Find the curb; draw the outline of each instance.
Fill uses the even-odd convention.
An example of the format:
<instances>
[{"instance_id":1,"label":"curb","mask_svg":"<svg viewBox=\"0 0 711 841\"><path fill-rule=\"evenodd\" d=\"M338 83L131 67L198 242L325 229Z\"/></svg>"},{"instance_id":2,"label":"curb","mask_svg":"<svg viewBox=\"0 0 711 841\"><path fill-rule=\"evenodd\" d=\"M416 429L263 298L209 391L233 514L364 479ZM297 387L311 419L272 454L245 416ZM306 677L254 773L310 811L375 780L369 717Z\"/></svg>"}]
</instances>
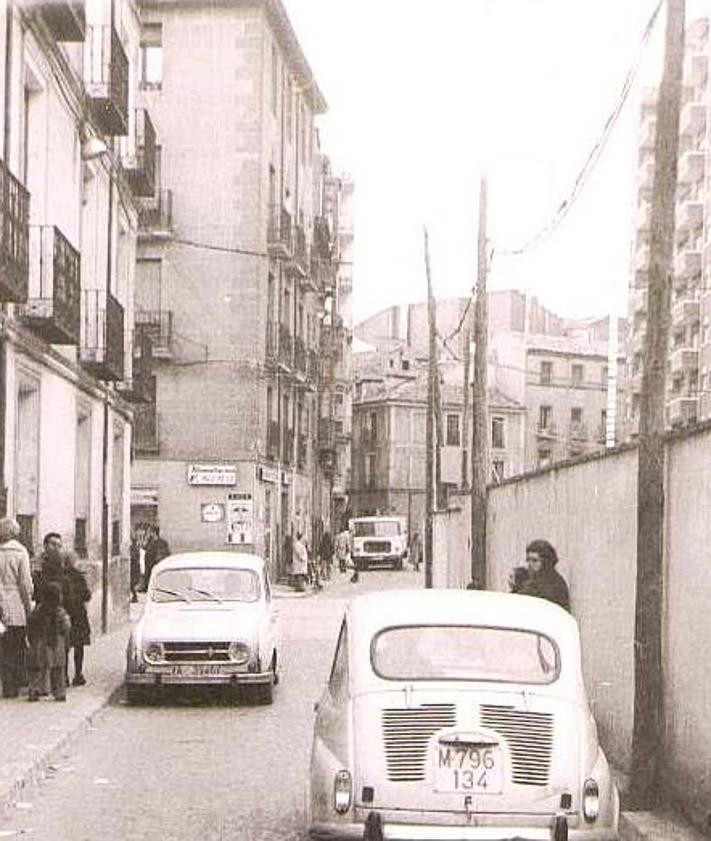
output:
<instances>
[{"instance_id":1,"label":"curb","mask_svg":"<svg viewBox=\"0 0 711 841\"><path fill-rule=\"evenodd\" d=\"M620 815L619 829L621 841L677 841L708 841L708 837L703 835L686 822L677 814L669 811L651 812L639 812L623 811Z\"/></svg>"}]
</instances>

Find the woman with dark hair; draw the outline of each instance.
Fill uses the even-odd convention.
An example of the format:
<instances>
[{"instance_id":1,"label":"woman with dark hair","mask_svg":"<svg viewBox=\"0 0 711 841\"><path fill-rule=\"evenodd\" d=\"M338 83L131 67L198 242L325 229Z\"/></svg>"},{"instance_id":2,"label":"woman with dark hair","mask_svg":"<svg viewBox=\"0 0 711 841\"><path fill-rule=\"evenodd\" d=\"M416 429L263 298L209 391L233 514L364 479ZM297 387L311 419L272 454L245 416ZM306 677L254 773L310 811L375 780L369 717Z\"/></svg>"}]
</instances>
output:
<instances>
[{"instance_id":1,"label":"woman with dark hair","mask_svg":"<svg viewBox=\"0 0 711 841\"><path fill-rule=\"evenodd\" d=\"M529 542L526 548L526 558L528 573L516 590L519 594L543 598L555 603L570 612L570 603L568 587L564 579L555 569L558 559L556 551L550 542L540 539Z\"/></svg>"}]
</instances>

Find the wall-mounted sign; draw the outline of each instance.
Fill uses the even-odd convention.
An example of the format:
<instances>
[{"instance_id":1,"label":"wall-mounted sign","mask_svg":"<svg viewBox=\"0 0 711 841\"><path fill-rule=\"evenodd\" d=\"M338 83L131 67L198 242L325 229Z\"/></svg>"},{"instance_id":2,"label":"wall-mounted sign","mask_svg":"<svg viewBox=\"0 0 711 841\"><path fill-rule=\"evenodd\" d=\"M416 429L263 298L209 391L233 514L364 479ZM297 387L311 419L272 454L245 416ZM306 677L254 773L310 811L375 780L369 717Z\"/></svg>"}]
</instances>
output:
<instances>
[{"instance_id":1,"label":"wall-mounted sign","mask_svg":"<svg viewBox=\"0 0 711 841\"><path fill-rule=\"evenodd\" d=\"M235 492L227 494L227 542L231 544L253 544L253 499L251 493L242 493Z\"/></svg>"},{"instance_id":2,"label":"wall-mounted sign","mask_svg":"<svg viewBox=\"0 0 711 841\"><path fill-rule=\"evenodd\" d=\"M212 523L223 521L225 517L225 508L223 504L219 503L203 503L201 506L201 522Z\"/></svg>"},{"instance_id":3,"label":"wall-mounted sign","mask_svg":"<svg viewBox=\"0 0 711 841\"><path fill-rule=\"evenodd\" d=\"M233 486L237 483L237 470L236 465L230 464L187 464L187 481L189 485Z\"/></svg>"},{"instance_id":4,"label":"wall-mounted sign","mask_svg":"<svg viewBox=\"0 0 711 841\"><path fill-rule=\"evenodd\" d=\"M138 487L131 487L131 505L156 507L158 504L158 488Z\"/></svg>"},{"instance_id":5,"label":"wall-mounted sign","mask_svg":"<svg viewBox=\"0 0 711 841\"><path fill-rule=\"evenodd\" d=\"M259 477L262 481L267 482L274 483L278 483L278 469L273 467L265 466L259 467Z\"/></svg>"}]
</instances>

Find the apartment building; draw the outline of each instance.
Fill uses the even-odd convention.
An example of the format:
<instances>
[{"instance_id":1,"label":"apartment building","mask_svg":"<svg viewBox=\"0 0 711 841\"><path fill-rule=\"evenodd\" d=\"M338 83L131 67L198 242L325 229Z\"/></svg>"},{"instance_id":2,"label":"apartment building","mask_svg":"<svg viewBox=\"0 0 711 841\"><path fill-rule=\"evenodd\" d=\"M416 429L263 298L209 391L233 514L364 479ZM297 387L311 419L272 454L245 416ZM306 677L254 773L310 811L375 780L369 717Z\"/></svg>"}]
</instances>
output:
<instances>
[{"instance_id":1,"label":"apartment building","mask_svg":"<svg viewBox=\"0 0 711 841\"><path fill-rule=\"evenodd\" d=\"M683 99L680 117L680 126L670 331L667 370L667 426L674 428L711 418L711 293L709 283L709 257L706 228L709 84L708 75L709 45L709 20L697 19L686 28L683 73ZM630 274L629 313L630 329L628 358L630 391L626 419L628 438L638 433L646 326L652 189L653 185L657 95L655 90L645 90L640 108L637 211L633 262Z\"/></svg>"},{"instance_id":2,"label":"apartment building","mask_svg":"<svg viewBox=\"0 0 711 841\"><path fill-rule=\"evenodd\" d=\"M404 376L390 376L356 381L353 409L353 457L350 501L354 515L394 513L406 518L409 531L422 530L425 514L427 372L421 368ZM497 389L489 389L490 466L492 483L522 471L525 425L525 408ZM463 413L463 388L452 381L462 372L451 369L442 379L441 392L443 440L441 449L442 465L441 477L446 489L453 491L464 487L469 457L466 445L466 425Z\"/></svg>"},{"instance_id":3,"label":"apartment building","mask_svg":"<svg viewBox=\"0 0 711 841\"><path fill-rule=\"evenodd\" d=\"M346 335L340 312L348 272L337 270L339 250L346 248L339 203L347 191L324 167L313 120L327 107L279 0L226 4L198 0L189 4L149 0L142 4L141 53L141 104L151 112L160 141L157 168L158 191L141 214L136 279L136 330L150 401L137 412L132 515L134 525L156 521L173 549L224 548L259 552L272 562L276 575L286 571L282 550L286 536L298 530L314 541L331 516L329 489L338 487L333 425L337 419L335 356ZM329 379L328 394L321 393L321 374Z\"/></svg>"},{"instance_id":4,"label":"apartment building","mask_svg":"<svg viewBox=\"0 0 711 841\"><path fill-rule=\"evenodd\" d=\"M151 188L148 169L150 152L137 138L139 115L135 109L139 27L135 4L124 0L111 2L11 2L0 1L0 120L2 143L0 182L0 478L2 509L20 522L23 540L32 554L39 552L43 533L57 530L84 560L93 586L99 579L105 586L102 599L91 600L95 612L103 606L103 620L125 609L127 587L131 429L132 354L131 339L138 194Z\"/></svg>"}]
</instances>

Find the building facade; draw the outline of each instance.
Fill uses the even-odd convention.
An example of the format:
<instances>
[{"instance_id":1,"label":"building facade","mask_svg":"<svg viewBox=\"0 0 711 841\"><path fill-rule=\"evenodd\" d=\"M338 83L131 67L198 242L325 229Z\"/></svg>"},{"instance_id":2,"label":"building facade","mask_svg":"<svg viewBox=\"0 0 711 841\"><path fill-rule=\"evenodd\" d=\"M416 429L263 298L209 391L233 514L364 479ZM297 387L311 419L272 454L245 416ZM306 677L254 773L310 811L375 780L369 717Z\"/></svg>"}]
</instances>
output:
<instances>
[{"instance_id":1,"label":"building facade","mask_svg":"<svg viewBox=\"0 0 711 841\"><path fill-rule=\"evenodd\" d=\"M250 4L176 3L153 0L142 4L141 56L141 103L151 111L160 137L158 192L141 217L136 282L136 328L150 400L137 414L132 515L134 526L156 522L173 549L228 548L263 553L278 574L288 572L284 538L300 530L312 541L331 515L325 488L336 480L322 418L330 422L336 417L319 385L323 366L333 356L322 352L322 325L332 350L344 334L335 335L339 302L337 278L339 190L326 177L314 122L326 106L279 0L263 0Z\"/></svg>"},{"instance_id":2,"label":"building facade","mask_svg":"<svg viewBox=\"0 0 711 841\"><path fill-rule=\"evenodd\" d=\"M711 418L711 301L707 231L708 114L710 101L708 71L710 44L708 19L697 19L685 30L685 53L683 69L683 99L680 117L679 151L667 375L667 426L675 428ZM629 395L626 417L627 437L635 437L639 429L639 414L647 317L647 298L650 249L650 222L654 172L657 95L655 90L645 90L640 109L636 229L628 302L630 329L628 356Z\"/></svg>"},{"instance_id":3,"label":"building facade","mask_svg":"<svg viewBox=\"0 0 711 841\"><path fill-rule=\"evenodd\" d=\"M3 510L20 522L23 540L33 555L39 554L43 533L55 531L83 558L92 584L104 583L103 597L91 601L106 623L115 611L125 611L128 573L130 459L132 435L132 332L138 193L151 187L145 181L146 148L138 161L136 99L139 26L135 4L117 0L110 5L100 2L0 3L0 79L2 152L0 166L0 479Z\"/></svg>"}]
</instances>

